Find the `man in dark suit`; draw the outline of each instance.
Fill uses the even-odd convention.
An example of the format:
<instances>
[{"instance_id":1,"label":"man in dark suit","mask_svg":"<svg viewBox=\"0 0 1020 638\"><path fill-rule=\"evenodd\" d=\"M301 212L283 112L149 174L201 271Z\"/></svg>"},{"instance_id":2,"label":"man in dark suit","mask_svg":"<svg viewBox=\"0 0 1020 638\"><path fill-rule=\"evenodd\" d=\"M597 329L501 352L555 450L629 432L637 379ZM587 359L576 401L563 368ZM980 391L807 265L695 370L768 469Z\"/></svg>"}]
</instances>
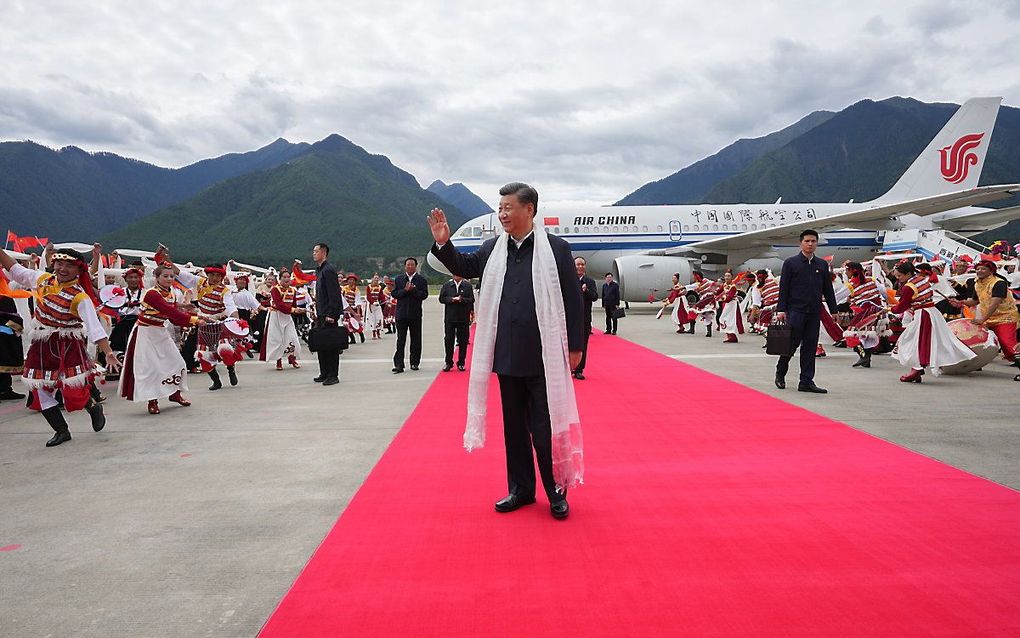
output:
<instances>
[{"instance_id":1,"label":"man in dark suit","mask_svg":"<svg viewBox=\"0 0 1020 638\"><path fill-rule=\"evenodd\" d=\"M531 186L513 182L500 189L499 219L508 237L506 272L499 302L492 368L499 380L506 451L509 495L494 504L497 511L506 513L535 502L536 484L534 460L537 456L539 470L553 517L560 519L568 517L569 509L565 494L556 491L552 462L552 434L545 375L532 272L532 262L535 257L534 218L537 212L538 194ZM548 238L556 263L565 316L570 370L576 369L581 357L583 313L581 296L569 244L561 238L550 234ZM488 240L474 253L460 253L449 240L450 230L442 210L435 209L428 218L435 242L432 251L451 272L467 278L481 277L498 238Z\"/></svg>"},{"instance_id":2,"label":"man in dark suit","mask_svg":"<svg viewBox=\"0 0 1020 638\"><path fill-rule=\"evenodd\" d=\"M598 298L597 284L594 279L586 275L586 260L582 257L576 257L574 261L576 273L581 290L584 315L582 356L578 365L573 371L573 376L580 381L585 379L583 372L586 365L588 344L592 328L592 305Z\"/></svg>"},{"instance_id":3,"label":"man in dark suit","mask_svg":"<svg viewBox=\"0 0 1020 638\"><path fill-rule=\"evenodd\" d=\"M620 304L620 292L618 283L614 281L612 273L606 273L605 277L605 281L602 287L602 303L606 316L606 334L613 335L617 334L618 324L618 319L615 314Z\"/></svg>"},{"instance_id":4,"label":"man in dark suit","mask_svg":"<svg viewBox=\"0 0 1020 638\"><path fill-rule=\"evenodd\" d=\"M785 260L782 267L776 317L780 321L786 321L791 328L792 350L790 355L780 357L776 370L775 383L779 389L785 389L785 378L793 352L800 348L800 370L799 391L825 394L827 390L817 386L814 382L816 351L819 335L821 305L823 297L833 315L837 313L837 305L828 262L815 256L819 234L813 230L804 230L800 236L800 253Z\"/></svg>"},{"instance_id":5,"label":"man in dark suit","mask_svg":"<svg viewBox=\"0 0 1020 638\"><path fill-rule=\"evenodd\" d=\"M407 337L410 331L410 370L419 370L422 346L422 303L429 295L427 280L417 272L418 263L416 258L410 257L405 260L405 272L396 277L393 295L397 300L395 315L397 330L397 341L392 372L396 374L404 372L404 354Z\"/></svg>"},{"instance_id":6,"label":"man in dark suit","mask_svg":"<svg viewBox=\"0 0 1020 638\"><path fill-rule=\"evenodd\" d=\"M315 286L316 294L316 326L338 326L342 313L342 297L336 270L328 261L329 249L327 244L320 242L313 247L312 255L317 265ZM338 384L340 348L326 350L320 349L317 354L319 362L320 374L313 380L326 386Z\"/></svg>"},{"instance_id":7,"label":"man in dark suit","mask_svg":"<svg viewBox=\"0 0 1020 638\"><path fill-rule=\"evenodd\" d=\"M453 364L454 341L456 340L458 347L457 369L461 371L465 371L466 356L470 323L470 315L474 302L473 288L469 282L464 280L461 276L454 274L452 279L445 284L441 290L439 300L445 307L444 315L445 335L445 364L443 368L444 372L452 370Z\"/></svg>"}]
</instances>

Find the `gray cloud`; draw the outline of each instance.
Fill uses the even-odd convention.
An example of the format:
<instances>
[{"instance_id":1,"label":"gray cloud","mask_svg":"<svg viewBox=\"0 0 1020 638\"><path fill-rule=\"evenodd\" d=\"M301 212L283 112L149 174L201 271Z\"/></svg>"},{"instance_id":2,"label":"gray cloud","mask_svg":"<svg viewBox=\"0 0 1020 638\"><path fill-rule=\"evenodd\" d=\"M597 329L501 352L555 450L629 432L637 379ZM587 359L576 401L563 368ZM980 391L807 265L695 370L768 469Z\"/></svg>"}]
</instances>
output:
<instances>
[{"instance_id":1,"label":"gray cloud","mask_svg":"<svg viewBox=\"0 0 1020 638\"><path fill-rule=\"evenodd\" d=\"M1003 94L1008 104L1020 104L1020 42L1013 35L1020 18L1015 3L1006 1L889 3L865 0L848 7L809 2L769 4L740 0L719 7L643 2L534 2L481 6L474 3L317 2L280 3L231 1L188 10L170 2L18 3L0 25L0 137L112 151L164 165L181 165L223 153L250 150L280 137L309 142L337 132L415 174L421 183L462 181L488 199L505 181L524 178L540 186L545 200L613 201L644 183L675 171L740 138L764 135L819 109L838 110L862 99L907 95L930 101L961 101L975 94Z\"/></svg>"}]
</instances>

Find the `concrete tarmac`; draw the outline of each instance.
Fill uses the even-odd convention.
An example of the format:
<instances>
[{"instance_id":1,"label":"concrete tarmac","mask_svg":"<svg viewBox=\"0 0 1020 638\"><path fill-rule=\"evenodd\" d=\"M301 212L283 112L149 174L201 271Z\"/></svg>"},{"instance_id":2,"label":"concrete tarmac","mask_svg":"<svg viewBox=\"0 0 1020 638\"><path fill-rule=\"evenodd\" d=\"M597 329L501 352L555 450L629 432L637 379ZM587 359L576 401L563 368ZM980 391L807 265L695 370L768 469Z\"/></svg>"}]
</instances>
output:
<instances>
[{"instance_id":1,"label":"concrete tarmac","mask_svg":"<svg viewBox=\"0 0 1020 638\"><path fill-rule=\"evenodd\" d=\"M442 309L433 295L426 303L424 360L421 371L392 375L393 336L352 346L341 360L341 385L324 388L310 381L318 373L313 354L306 353L303 369L277 372L266 364L247 361L238 366L240 385L210 393L206 375L189 375L191 408L164 403L162 415L147 415L144 404L116 399L116 388L106 386L108 425L102 433L93 433L83 412L69 415L73 441L49 450L42 445L52 434L41 417L10 401L0 405L0 636L254 636L373 467L442 366ZM829 357L818 362L817 382L831 391L823 396L796 392L796 360L783 392L772 384L775 358L764 355L759 337L745 335L737 345L724 345L720 336L706 340L701 324L696 336L675 334L668 317L655 321L653 308L641 303L620 322L619 336L592 335L589 358L596 362L601 340L624 338L1012 488L1020 488L1020 384L1012 381L1014 370L999 363L969 377L926 377L922 385L899 384L900 366L887 356L876 357L872 370L852 369L853 353L831 348ZM678 389L679 404L698 399ZM595 308L595 327L601 326L601 308Z\"/></svg>"}]
</instances>

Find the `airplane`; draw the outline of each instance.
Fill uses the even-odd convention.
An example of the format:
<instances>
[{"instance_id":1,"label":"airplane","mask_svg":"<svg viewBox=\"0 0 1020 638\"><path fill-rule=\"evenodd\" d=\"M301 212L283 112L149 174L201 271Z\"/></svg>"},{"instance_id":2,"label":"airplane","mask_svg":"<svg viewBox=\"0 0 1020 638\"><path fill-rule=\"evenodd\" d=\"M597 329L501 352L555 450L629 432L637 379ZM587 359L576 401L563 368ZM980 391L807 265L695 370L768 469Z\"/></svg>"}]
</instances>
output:
<instances>
[{"instance_id":1,"label":"airplane","mask_svg":"<svg viewBox=\"0 0 1020 638\"><path fill-rule=\"evenodd\" d=\"M611 272L619 283L624 301L645 301L670 289L672 274L679 273L682 282L690 282L694 269L713 273L770 267L777 270L782 260L797 253L799 232L809 228L821 233L817 255L840 263L845 260L867 261L881 250L884 231L907 228L946 229L966 236L998 227L1020 216L1020 206L1001 209L982 208L980 204L1007 198L1020 191L1020 183L977 187L1002 97L973 98L965 102L887 193L869 202L783 204L781 198L773 204L723 204L589 207L566 214L542 211L535 221L570 243L573 255L585 257L592 277ZM453 233L450 239L461 252L475 252L485 240L503 232L496 212L470 219ZM431 253L426 260L437 271L448 272Z\"/></svg>"}]
</instances>

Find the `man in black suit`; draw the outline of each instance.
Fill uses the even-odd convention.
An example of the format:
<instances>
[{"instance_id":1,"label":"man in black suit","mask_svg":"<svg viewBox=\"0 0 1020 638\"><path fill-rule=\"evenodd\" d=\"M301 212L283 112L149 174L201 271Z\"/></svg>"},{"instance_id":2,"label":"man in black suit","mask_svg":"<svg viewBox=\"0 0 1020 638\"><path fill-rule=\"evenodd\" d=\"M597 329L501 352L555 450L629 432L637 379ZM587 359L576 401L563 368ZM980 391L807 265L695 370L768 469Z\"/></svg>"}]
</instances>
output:
<instances>
[{"instance_id":1,"label":"man in black suit","mask_svg":"<svg viewBox=\"0 0 1020 638\"><path fill-rule=\"evenodd\" d=\"M317 265L315 286L316 294L316 326L338 326L342 313L342 297L336 270L328 261L329 249L327 244L320 242L313 247L312 256ZM319 362L320 374L313 380L326 386L338 384L340 348L326 350L320 349L317 353Z\"/></svg>"},{"instance_id":2,"label":"man in black suit","mask_svg":"<svg viewBox=\"0 0 1020 638\"><path fill-rule=\"evenodd\" d=\"M780 321L786 321L791 328L792 350L790 355L780 357L776 370L775 383L779 389L785 389L785 378L793 352L800 347L800 370L799 391L825 394L827 390L817 386L814 382L816 352L819 335L821 306L823 297L833 315L837 313L837 305L828 262L815 256L819 234L813 230L804 230L800 236L800 253L785 260L782 267L776 317Z\"/></svg>"},{"instance_id":3,"label":"man in black suit","mask_svg":"<svg viewBox=\"0 0 1020 638\"><path fill-rule=\"evenodd\" d=\"M405 272L396 277L393 295L397 300L395 314L397 330L397 341L392 372L396 374L404 372L404 354L407 337L410 331L410 370L419 370L422 346L422 303L429 295L427 280L417 272L418 263L416 258L410 257L405 260Z\"/></svg>"},{"instance_id":4,"label":"man in black suit","mask_svg":"<svg viewBox=\"0 0 1020 638\"><path fill-rule=\"evenodd\" d=\"M614 281L612 273L606 273L605 278L605 282L602 287L602 303L606 316L606 334L613 335L617 334L618 324L618 319L616 316L617 309L620 305L620 293L618 283Z\"/></svg>"},{"instance_id":5,"label":"man in black suit","mask_svg":"<svg viewBox=\"0 0 1020 638\"><path fill-rule=\"evenodd\" d=\"M445 333L445 364L443 368L444 372L452 370L453 364L454 341L456 340L458 347L457 369L461 371L465 371L466 356L469 333L470 315L474 302L474 296L471 284L458 275L454 274L452 279L445 284L441 290L439 300L445 307L444 315Z\"/></svg>"},{"instance_id":6,"label":"man in black suit","mask_svg":"<svg viewBox=\"0 0 1020 638\"><path fill-rule=\"evenodd\" d=\"M539 470L553 517L562 520L570 513L565 494L556 491L552 462L552 433L531 263L535 257L534 218L537 212L538 195L533 187L520 183L511 183L500 189L499 219L508 237L506 272L500 295L492 367L499 380L506 451L509 495L494 504L496 511L506 513L535 502L536 484L534 460L537 456ZM583 312L580 291L569 244L558 236L550 234L548 238L555 260L565 315L570 370L575 370L581 359ZM435 242L432 251L451 272L467 278L481 277L498 238L488 240L474 253L460 253L449 240L450 230L442 211L436 208L428 218Z\"/></svg>"},{"instance_id":7,"label":"man in black suit","mask_svg":"<svg viewBox=\"0 0 1020 638\"><path fill-rule=\"evenodd\" d=\"M586 365L588 344L592 328L592 305L598 298L597 285L593 278L586 275L586 260L581 256L574 259L576 273L582 294L582 304L584 313L582 354L580 362L573 371L574 379L585 380L583 373Z\"/></svg>"}]
</instances>

